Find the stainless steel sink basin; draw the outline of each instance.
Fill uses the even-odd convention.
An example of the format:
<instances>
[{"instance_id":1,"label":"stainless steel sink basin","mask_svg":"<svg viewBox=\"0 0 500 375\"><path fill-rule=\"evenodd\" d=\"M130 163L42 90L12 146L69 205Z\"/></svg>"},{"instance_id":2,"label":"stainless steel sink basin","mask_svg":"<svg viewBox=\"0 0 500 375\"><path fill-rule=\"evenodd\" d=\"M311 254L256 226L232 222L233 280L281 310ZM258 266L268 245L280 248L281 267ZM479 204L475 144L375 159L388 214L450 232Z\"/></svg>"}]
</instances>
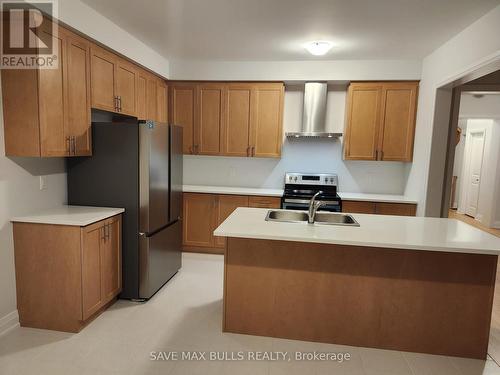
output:
<instances>
[{"instance_id":1,"label":"stainless steel sink basin","mask_svg":"<svg viewBox=\"0 0 500 375\"><path fill-rule=\"evenodd\" d=\"M352 216L348 214L324 212L317 212L315 218L315 224L339 225L346 226L359 226L359 224ZM267 221L289 222L296 223L303 223L308 221L308 214L302 211L284 210L269 210L265 219Z\"/></svg>"},{"instance_id":2,"label":"stainless steel sink basin","mask_svg":"<svg viewBox=\"0 0 500 375\"><path fill-rule=\"evenodd\" d=\"M307 222L308 218L307 213L302 211L282 210L283 211L269 210L265 220L268 221L291 222Z\"/></svg>"},{"instance_id":3,"label":"stainless steel sink basin","mask_svg":"<svg viewBox=\"0 0 500 375\"><path fill-rule=\"evenodd\" d=\"M358 222L351 216L353 215L338 213L332 213L316 212L315 223L320 224L338 225L349 226L360 226Z\"/></svg>"}]
</instances>

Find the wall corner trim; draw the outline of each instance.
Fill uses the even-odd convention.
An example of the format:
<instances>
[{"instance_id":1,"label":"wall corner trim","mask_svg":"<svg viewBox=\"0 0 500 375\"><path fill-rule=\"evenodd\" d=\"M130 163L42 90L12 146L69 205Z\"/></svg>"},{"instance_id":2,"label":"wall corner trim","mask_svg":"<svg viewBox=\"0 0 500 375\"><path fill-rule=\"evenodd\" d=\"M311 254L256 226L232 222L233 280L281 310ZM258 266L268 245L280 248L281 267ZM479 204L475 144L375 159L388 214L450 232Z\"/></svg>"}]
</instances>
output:
<instances>
[{"instance_id":1,"label":"wall corner trim","mask_svg":"<svg viewBox=\"0 0 500 375\"><path fill-rule=\"evenodd\" d=\"M7 333L13 329L19 326L19 317L17 309L0 318L0 336L1 336Z\"/></svg>"}]
</instances>

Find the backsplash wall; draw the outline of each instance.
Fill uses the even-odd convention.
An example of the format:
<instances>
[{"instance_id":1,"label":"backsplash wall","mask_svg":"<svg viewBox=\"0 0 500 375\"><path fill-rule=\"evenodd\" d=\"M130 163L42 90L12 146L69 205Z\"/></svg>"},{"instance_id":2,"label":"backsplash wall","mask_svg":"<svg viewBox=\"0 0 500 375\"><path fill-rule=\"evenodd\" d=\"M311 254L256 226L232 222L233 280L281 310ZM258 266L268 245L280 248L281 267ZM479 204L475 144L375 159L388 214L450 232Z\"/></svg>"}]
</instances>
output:
<instances>
[{"instance_id":1,"label":"backsplash wall","mask_svg":"<svg viewBox=\"0 0 500 375\"><path fill-rule=\"evenodd\" d=\"M339 190L346 192L381 193L392 194L403 194L406 184L408 168L405 167L405 163L393 162L342 161L342 137L340 140L322 139L284 139L281 159L199 156L185 155L184 160L184 184L247 187L282 188L285 172L332 173L336 173L339 177ZM343 132L344 124L346 90L345 86L329 86L327 117L327 130L334 132ZM303 92L301 87L288 87L285 93L284 114L284 132L300 130L302 116Z\"/></svg>"}]
</instances>

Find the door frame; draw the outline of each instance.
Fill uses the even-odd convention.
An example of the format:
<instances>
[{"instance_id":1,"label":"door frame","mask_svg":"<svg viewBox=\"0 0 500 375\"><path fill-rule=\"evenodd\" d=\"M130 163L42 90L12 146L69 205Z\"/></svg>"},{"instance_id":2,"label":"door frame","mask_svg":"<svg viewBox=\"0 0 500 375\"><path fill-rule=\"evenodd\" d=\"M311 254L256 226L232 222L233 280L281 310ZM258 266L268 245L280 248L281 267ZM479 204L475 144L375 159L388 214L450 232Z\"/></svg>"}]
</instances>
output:
<instances>
[{"instance_id":1,"label":"door frame","mask_svg":"<svg viewBox=\"0 0 500 375\"><path fill-rule=\"evenodd\" d=\"M424 216L447 218L450 206L450 201L453 172L453 166L455 155L455 137L458 125L460 101L460 94L464 91L500 91L500 84L467 85L469 82L500 70L500 55L481 63L436 87L436 95L433 122L433 131L426 191Z\"/></svg>"},{"instance_id":2,"label":"door frame","mask_svg":"<svg viewBox=\"0 0 500 375\"><path fill-rule=\"evenodd\" d=\"M482 127L478 128L472 129L467 128L466 133L465 147L464 154L464 162L463 166L462 175L465 182L465 178L470 179L471 161L471 145L472 135L481 133L483 136L483 143L481 163L481 178L479 184L479 189L480 189L482 177L482 170L484 162L484 154L486 138L486 128ZM459 208L459 212L461 212L460 208L463 208L463 213L469 216L471 216L467 214L467 209L468 205L470 189L470 181L467 181L467 183L461 183L461 190ZM476 215L473 216L475 220L478 216L476 211ZM478 200L479 203L479 197Z\"/></svg>"}]
</instances>

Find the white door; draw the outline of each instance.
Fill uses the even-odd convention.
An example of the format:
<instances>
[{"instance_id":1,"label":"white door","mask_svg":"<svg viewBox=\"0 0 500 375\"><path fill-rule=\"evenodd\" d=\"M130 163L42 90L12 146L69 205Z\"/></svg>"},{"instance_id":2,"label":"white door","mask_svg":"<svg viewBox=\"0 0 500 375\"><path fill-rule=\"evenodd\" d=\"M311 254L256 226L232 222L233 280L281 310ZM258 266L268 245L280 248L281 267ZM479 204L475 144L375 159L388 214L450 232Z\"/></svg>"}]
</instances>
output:
<instances>
[{"instance_id":1,"label":"white door","mask_svg":"<svg viewBox=\"0 0 500 375\"><path fill-rule=\"evenodd\" d=\"M464 181L468 184L467 189L466 208L465 213L470 216L475 217L477 214L481 174L483 160L485 133L484 129L479 131L471 131L470 136L470 144L468 156L469 160L469 172Z\"/></svg>"}]
</instances>

